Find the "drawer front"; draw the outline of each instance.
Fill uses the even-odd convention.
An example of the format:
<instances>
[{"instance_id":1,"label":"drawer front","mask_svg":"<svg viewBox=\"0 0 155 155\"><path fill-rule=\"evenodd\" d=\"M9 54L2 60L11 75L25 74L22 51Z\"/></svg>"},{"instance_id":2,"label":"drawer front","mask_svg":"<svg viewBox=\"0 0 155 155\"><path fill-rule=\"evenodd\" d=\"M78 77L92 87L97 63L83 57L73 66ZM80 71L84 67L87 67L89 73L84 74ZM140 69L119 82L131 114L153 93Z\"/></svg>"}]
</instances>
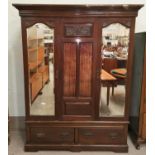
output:
<instances>
[{"instance_id":1,"label":"drawer front","mask_svg":"<svg viewBox=\"0 0 155 155\"><path fill-rule=\"evenodd\" d=\"M104 144L108 145L113 144L122 144L126 143L127 137L125 133L125 128L123 126L119 126L117 127L107 127L85 128L79 128L79 143L82 144Z\"/></svg>"},{"instance_id":2,"label":"drawer front","mask_svg":"<svg viewBox=\"0 0 155 155\"><path fill-rule=\"evenodd\" d=\"M52 128L48 127L34 127L30 129L30 135L31 139L30 137L32 143L52 143L59 144L74 143L74 129L72 128L65 128L61 127L63 128L51 127Z\"/></svg>"}]
</instances>

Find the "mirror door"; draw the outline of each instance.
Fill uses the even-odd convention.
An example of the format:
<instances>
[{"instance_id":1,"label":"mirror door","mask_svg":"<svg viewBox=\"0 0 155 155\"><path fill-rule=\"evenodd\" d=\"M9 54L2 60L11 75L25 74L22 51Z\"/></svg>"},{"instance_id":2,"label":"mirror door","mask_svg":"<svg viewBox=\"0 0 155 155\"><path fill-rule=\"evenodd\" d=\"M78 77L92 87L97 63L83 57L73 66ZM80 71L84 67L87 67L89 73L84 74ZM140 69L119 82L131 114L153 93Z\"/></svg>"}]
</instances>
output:
<instances>
[{"instance_id":1,"label":"mirror door","mask_svg":"<svg viewBox=\"0 0 155 155\"><path fill-rule=\"evenodd\" d=\"M27 28L27 47L28 61L29 81L29 97L30 105L29 103L30 111L30 115L33 116L50 116L48 115L53 116L55 115L55 106L54 79L54 29L53 29L42 23L37 23L32 26Z\"/></svg>"},{"instance_id":2,"label":"mirror door","mask_svg":"<svg viewBox=\"0 0 155 155\"><path fill-rule=\"evenodd\" d=\"M125 105L126 89L127 69L129 39L129 35L130 29L123 25L119 23L114 23L102 28L102 37L101 58L101 71L100 80L101 78L100 85L100 95L99 116L101 117L123 117L125 112Z\"/></svg>"}]
</instances>

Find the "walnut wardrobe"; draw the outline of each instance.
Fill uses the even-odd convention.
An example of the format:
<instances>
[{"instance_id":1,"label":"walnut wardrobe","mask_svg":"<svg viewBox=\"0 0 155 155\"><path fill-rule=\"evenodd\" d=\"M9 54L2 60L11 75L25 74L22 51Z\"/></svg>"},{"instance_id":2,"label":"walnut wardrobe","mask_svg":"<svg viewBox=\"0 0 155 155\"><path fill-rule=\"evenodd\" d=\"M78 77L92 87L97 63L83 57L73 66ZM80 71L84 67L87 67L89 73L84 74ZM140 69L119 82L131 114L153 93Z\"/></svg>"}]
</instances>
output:
<instances>
[{"instance_id":1,"label":"walnut wardrobe","mask_svg":"<svg viewBox=\"0 0 155 155\"><path fill-rule=\"evenodd\" d=\"M128 147L127 142L129 105L131 101L130 97L131 93L133 49L135 20L138 11L143 5L63 5L13 4L19 11L21 18L22 31L23 51L25 86L26 128L26 138L25 151L52 150L69 150L73 151L92 150L100 150L120 152L128 152ZM105 60L109 59L117 61L115 67L111 67L110 70L106 70Z\"/></svg>"}]
</instances>

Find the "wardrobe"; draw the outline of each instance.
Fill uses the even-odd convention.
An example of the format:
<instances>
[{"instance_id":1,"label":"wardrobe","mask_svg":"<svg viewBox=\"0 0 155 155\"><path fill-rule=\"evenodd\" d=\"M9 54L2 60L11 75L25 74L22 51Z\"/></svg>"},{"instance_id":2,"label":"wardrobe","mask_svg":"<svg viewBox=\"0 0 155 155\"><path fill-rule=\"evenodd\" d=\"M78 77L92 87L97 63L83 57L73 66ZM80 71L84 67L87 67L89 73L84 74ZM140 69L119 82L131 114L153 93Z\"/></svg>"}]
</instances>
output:
<instances>
[{"instance_id":1,"label":"wardrobe","mask_svg":"<svg viewBox=\"0 0 155 155\"><path fill-rule=\"evenodd\" d=\"M68 150L72 151L95 150L101 150L119 152L128 152L127 140L129 107L131 103L131 91L133 58L133 54L135 19L139 10L143 5L60 5L26 4L13 4L19 11L21 19L23 50L25 88L26 130L26 138L25 151L52 150ZM105 64L103 63L106 58L114 59L118 62L125 61L126 65L122 67L116 66L108 72L104 69ZM32 32L35 27L37 30L37 44ZM32 96L32 80L33 76L35 84L33 88L36 93ZM32 71L31 67L32 63L36 63ZM115 92L111 93L111 88L114 88ZM121 80L125 82L122 83L118 82ZM41 32L43 37L39 37Z\"/></svg>"}]
</instances>

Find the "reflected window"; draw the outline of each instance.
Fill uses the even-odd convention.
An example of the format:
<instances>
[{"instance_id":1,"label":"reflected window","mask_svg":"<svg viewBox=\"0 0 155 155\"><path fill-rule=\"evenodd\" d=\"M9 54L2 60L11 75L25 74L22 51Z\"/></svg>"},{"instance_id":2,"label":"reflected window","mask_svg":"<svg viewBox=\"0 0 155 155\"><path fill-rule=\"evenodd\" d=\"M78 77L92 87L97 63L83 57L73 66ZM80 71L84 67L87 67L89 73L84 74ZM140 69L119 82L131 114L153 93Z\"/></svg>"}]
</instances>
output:
<instances>
[{"instance_id":1,"label":"reflected window","mask_svg":"<svg viewBox=\"0 0 155 155\"><path fill-rule=\"evenodd\" d=\"M55 105L54 84L54 34L54 29L49 28L49 27L44 24L40 23L38 23L28 28L27 29L27 36L28 56L29 76L29 90L30 110L30 115L55 115Z\"/></svg>"},{"instance_id":2,"label":"reflected window","mask_svg":"<svg viewBox=\"0 0 155 155\"><path fill-rule=\"evenodd\" d=\"M127 70L126 66L127 64L128 54L129 34L129 28L128 28L123 25L119 23L115 23L103 28L102 31L102 39L101 56L101 60L102 64L101 69L101 76L100 107L100 117L124 116L125 106L126 86Z\"/></svg>"}]
</instances>

